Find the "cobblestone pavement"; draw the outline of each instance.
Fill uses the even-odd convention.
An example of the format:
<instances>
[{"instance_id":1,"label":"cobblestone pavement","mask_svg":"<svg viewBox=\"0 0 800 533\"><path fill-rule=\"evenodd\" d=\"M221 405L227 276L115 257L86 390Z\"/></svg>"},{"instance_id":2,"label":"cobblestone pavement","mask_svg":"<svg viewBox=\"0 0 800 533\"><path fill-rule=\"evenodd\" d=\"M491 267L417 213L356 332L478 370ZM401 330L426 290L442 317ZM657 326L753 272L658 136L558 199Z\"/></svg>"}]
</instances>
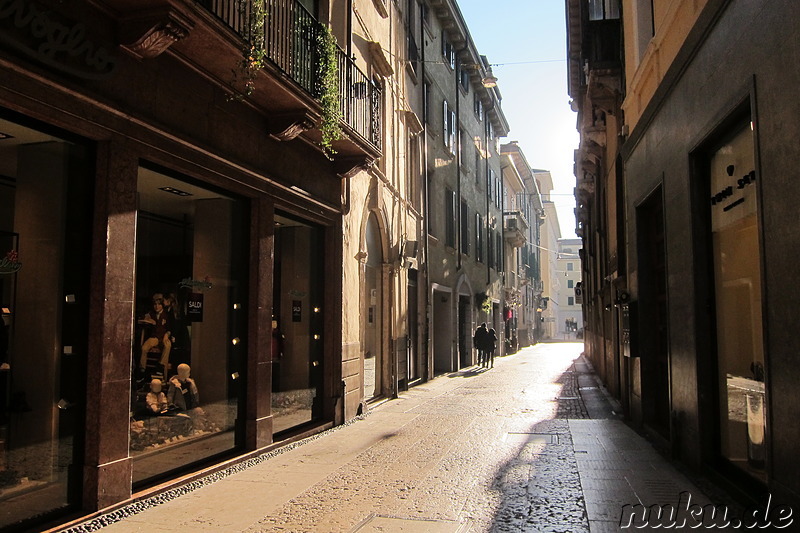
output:
<instances>
[{"instance_id":1,"label":"cobblestone pavement","mask_svg":"<svg viewBox=\"0 0 800 533\"><path fill-rule=\"evenodd\" d=\"M581 343L551 343L527 348L514 355L497 359L493 370L474 368L434 379L372 409L368 414L348 424L148 500L141 501L70 529L74 533L102 528L109 533L142 531L344 532L590 532L617 531L622 504L667 503L683 490L699 491L650 448L646 442L617 419L608 404L582 401L584 396L600 393L586 378L591 370L580 357Z\"/></svg>"}]
</instances>

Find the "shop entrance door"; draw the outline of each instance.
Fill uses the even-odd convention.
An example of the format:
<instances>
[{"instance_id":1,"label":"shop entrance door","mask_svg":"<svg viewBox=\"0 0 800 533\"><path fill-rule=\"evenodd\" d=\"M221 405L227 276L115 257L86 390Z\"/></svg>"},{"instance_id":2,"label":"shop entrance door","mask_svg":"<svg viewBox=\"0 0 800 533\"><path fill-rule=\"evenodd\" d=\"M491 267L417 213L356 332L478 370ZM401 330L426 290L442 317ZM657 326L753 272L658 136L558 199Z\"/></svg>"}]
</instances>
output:
<instances>
[{"instance_id":1,"label":"shop entrance door","mask_svg":"<svg viewBox=\"0 0 800 533\"><path fill-rule=\"evenodd\" d=\"M761 274L756 171L755 166L753 133L748 119L738 131L710 155L710 197L714 199L709 205L713 248L712 256L714 281L717 360L718 406L720 425L719 443L721 456L738 470L766 483L767 424L764 376L766 372L763 340Z\"/></svg>"},{"instance_id":2,"label":"shop entrance door","mask_svg":"<svg viewBox=\"0 0 800 533\"><path fill-rule=\"evenodd\" d=\"M662 193L660 189L637 209L637 225L639 233L639 259L641 324L642 358L641 362L643 415L644 422L666 440L670 437L670 363L668 343L667 285Z\"/></svg>"},{"instance_id":3,"label":"shop entrance door","mask_svg":"<svg viewBox=\"0 0 800 533\"><path fill-rule=\"evenodd\" d=\"M80 504L87 389L86 379L89 338L91 233L93 186L92 152L87 147L11 121L0 119L0 132L4 134L0 150L0 510L0 529L26 530Z\"/></svg>"}]
</instances>

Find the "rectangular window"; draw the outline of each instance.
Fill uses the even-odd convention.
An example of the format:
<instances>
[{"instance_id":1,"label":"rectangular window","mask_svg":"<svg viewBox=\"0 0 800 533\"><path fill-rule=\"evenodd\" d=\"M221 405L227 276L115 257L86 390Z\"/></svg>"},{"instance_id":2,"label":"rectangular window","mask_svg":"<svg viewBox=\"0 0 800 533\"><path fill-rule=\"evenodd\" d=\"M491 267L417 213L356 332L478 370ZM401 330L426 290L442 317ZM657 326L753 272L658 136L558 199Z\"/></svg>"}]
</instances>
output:
<instances>
[{"instance_id":1,"label":"rectangular window","mask_svg":"<svg viewBox=\"0 0 800 533\"><path fill-rule=\"evenodd\" d=\"M153 469L153 451L163 460L169 471L237 447L236 426L241 414L243 388L229 378L231 373L243 367L247 353L247 278L248 206L246 202L210 188L194 184L147 167L140 167L138 178L139 209L137 215L135 327L134 333L136 373L132 382L134 393L131 409L133 419L144 423L144 432L131 429L130 440L134 484L146 482L165 471ZM199 406L204 414L202 424L195 417ZM159 422L157 431L147 430L154 420ZM151 418L164 412L175 416ZM209 438L213 438L214 446L208 447Z\"/></svg>"},{"instance_id":2,"label":"rectangular window","mask_svg":"<svg viewBox=\"0 0 800 533\"><path fill-rule=\"evenodd\" d=\"M449 107L447 100L443 100L443 141L445 146L449 149L452 154L456 155L458 140L456 130L457 132L456 116L455 111Z\"/></svg>"},{"instance_id":3,"label":"rectangular window","mask_svg":"<svg viewBox=\"0 0 800 533\"><path fill-rule=\"evenodd\" d=\"M593 21L598 20L608 20L619 19L619 0L588 0L589 8L589 20Z\"/></svg>"},{"instance_id":4,"label":"rectangular window","mask_svg":"<svg viewBox=\"0 0 800 533\"><path fill-rule=\"evenodd\" d=\"M572 262L568 262L566 265L567 269L567 271L572 271L574 270L574 266Z\"/></svg>"},{"instance_id":5,"label":"rectangular window","mask_svg":"<svg viewBox=\"0 0 800 533\"><path fill-rule=\"evenodd\" d=\"M574 304L574 297L568 297L568 306L573 306Z\"/></svg>"},{"instance_id":6,"label":"rectangular window","mask_svg":"<svg viewBox=\"0 0 800 533\"><path fill-rule=\"evenodd\" d=\"M465 152L467 149L467 144L465 141L466 137L466 133L463 129L459 129L458 136L458 149L459 165L463 166L466 162L466 156Z\"/></svg>"},{"instance_id":7,"label":"rectangular window","mask_svg":"<svg viewBox=\"0 0 800 533\"><path fill-rule=\"evenodd\" d=\"M475 231L476 253L476 260L479 262L483 262L483 222L482 218L480 214L476 213L475 218Z\"/></svg>"},{"instance_id":8,"label":"rectangular window","mask_svg":"<svg viewBox=\"0 0 800 533\"><path fill-rule=\"evenodd\" d=\"M496 254L496 265L499 272L503 267L503 239L502 232L496 232L495 235L496 244L495 248Z\"/></svg>"},{"instance_id":9,"label":"rectangular window","mask_svg":"<svg viewBox=\"0 0 800 533\"><path fill-rule=\"evenodd\" d=\"M430 122L430 103L431 87L431 83L428 79L423 82L423 120L426 125Z\"/></svg>"},{"instance_id":10,"label":"rectangular window","mask_svg":"<svg viewBox=\"0 0 800 533\"><path fill-rule=\"evenodd\" d=\"M442 128L443 142L446 147L450 147L449 122L449 116L450 116L448 103L447 100L443 100L442 115Z\"/></svg>"},{"instance_id":11,"label":"rectangular window","mask_svg":"<svg viewBox=\"0 0 800 533\"><path fill-rule=\"evenodd\" d=\"M494 230L488 230L487 241L487 263L490 268L495 268L496 264L495 262L494 239Z\"/></svg>"},{"instance_id":12,"label":"rectangular window","mask_svg":"<svg viewBox=\"0 0 800 533\"><path fill-rule=\"evenodd\" d=\"M567 287L570 288L574 288L574 280L570 279L568 280L567 281Z\"/></svg>"},{"instance_id":13,"label":"rectangular window","mask_svg":"<svg viewBox=\"0 0 800 533\"><path fill-rule=\"evenodd\" d=\"M455 69L456 63L455 49L448 39L444 30L441 33L442 53L445 63L451 67L449 68Z\"/></svg>"},{"instance_id":14,"label":"rectangular window","mask_svg":"<svg viewBox=\"0 0 800 533\"><path fill-rule=\"evenodd\" d=\"M476 184L480 185L480 177L482 174L482 160L480 151L476 146L475 151L475 158L474 156L475 164L475 176Z\"/></svg>"},{"instance_id":15,"label":"rectangular window","mask_svg":"<svg viewBox=\"0 0 800 533\"><path fill-rule=\"evenodd\" d=\"M468 70L462 66L459 70L459 79L461 87L465 92L469 92L469 83L470 79Z\"/></svg>"},{"instance_id":16,"label":"rectangular window","mask_svg":"<svg viewBox=\"0 0 800 533\"><path fill-rule=\"evenodd\" d=\"M456 242L455 220L456 218L456 196L454 191L447 189L445 196L445 245L455 248Z\"/></svg>"},{"instance_id":17,"label":"rectangular window","mask_svg":"<svg viewBox=\"0 0 800 533\"><path fill-rule=\"evenodd\" d=\"M469 255L470 251L469 228L469 208L467 202L463 198L461 202L460 225L460 234L461 254Z\"/></svg>"},{"instance_id":18,"label":"rectangular window","mask_svg":"<svg viewBox=\"0 0 800 533\"><path fill-rule=\"evenodd\" d=\"M479 121L483 121L483 104L477 93L474 93L474 112Z\"/></svg>"}]
</instances>

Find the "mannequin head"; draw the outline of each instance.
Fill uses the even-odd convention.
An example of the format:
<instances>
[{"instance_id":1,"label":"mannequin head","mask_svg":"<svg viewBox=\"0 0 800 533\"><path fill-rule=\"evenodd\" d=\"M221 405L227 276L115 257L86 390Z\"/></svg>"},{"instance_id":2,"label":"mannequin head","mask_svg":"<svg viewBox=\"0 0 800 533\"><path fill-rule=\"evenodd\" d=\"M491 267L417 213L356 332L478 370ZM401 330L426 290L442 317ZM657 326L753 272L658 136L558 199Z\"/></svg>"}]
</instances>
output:
<instances>
[{"instance_id":1,"label":"mannequin head","mask_svg":"<svg viewBox=\"0 0 800 533\"><path fill-rule=\"evenodd\" d=\"M153 309L156 313L160 313L163 309L164 303L163 293L155 293L152 298Z\"/></svg>"},{"instance_id":2,"label":"mannequin head","mask_svg":"<svg viewBox=\"0 0 800 533\"><path fill-rule=\"evenodd\" d=\"M151 380L150 388L151 392L156 393L160 393L162 390L162 382L158 379L156 378Z\"/></svg>"},{"instance_id":3,"label":"mannequin head","mask_svg":"<svg viewBox=\"0 0 800 533\"><path fill-rule=\"evenodd\" d=\"M189 365L184 363L178 365L177 370L178 374L178 378L182 380L189 378L191 370Z\"/></svg>"}]
</instances>

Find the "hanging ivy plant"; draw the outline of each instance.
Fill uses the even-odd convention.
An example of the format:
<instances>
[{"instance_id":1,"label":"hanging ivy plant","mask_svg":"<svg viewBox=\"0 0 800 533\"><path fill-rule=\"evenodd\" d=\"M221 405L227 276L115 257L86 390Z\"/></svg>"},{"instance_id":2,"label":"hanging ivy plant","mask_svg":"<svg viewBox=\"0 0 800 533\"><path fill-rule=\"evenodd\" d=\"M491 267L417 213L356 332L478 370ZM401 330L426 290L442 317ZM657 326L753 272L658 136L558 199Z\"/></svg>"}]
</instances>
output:
<instances>
[{"instance_id":1,"label":"hanging ivy plant","mask_svg":"<svg viewBox=\"0 0 800 533\"><path fill-rule=\"evenodd\" d=\"M491 299L487 293L482 292L477 294L476 295L476 302L478 307L482 310L487 313L491 312L492 308L492 303Z\"/></svg>"},{"instance_id":2,"label":"hanging ivy plant","mask_svg":"<svg viewBox=\"0 0 800 533\"><path fill-rule=\"evenodd\" d=\"M338 46L330 27L326 27L319 35L318 41L320 62L320 98L322 109L322 117L321 132L322 136L321 145L325 154L329 157L337 152L332 148L332 143L341 138L342 133L339 123L341 119L338 65Z\"/></svg>"},{"instance_id":3,"label":"hanging ivy plant","mask_svg":"<svg viewBox=\"0 0 800 533\"><path fill-rule=\"evenodd\" d=\"M265 38L265 28L268 15L267 11L266 0L238 0L237 4L240 13L246 13L250 5L246 29L246 38L243 50L243 56L233 73L234 79L231 86L236 87L241 80L243 84L243 89L232 96L228 99L241 100L247 96L251 96L255 90L255 80L258 72L266 66L267 54Z\"/></svg>"}]
</instances>

